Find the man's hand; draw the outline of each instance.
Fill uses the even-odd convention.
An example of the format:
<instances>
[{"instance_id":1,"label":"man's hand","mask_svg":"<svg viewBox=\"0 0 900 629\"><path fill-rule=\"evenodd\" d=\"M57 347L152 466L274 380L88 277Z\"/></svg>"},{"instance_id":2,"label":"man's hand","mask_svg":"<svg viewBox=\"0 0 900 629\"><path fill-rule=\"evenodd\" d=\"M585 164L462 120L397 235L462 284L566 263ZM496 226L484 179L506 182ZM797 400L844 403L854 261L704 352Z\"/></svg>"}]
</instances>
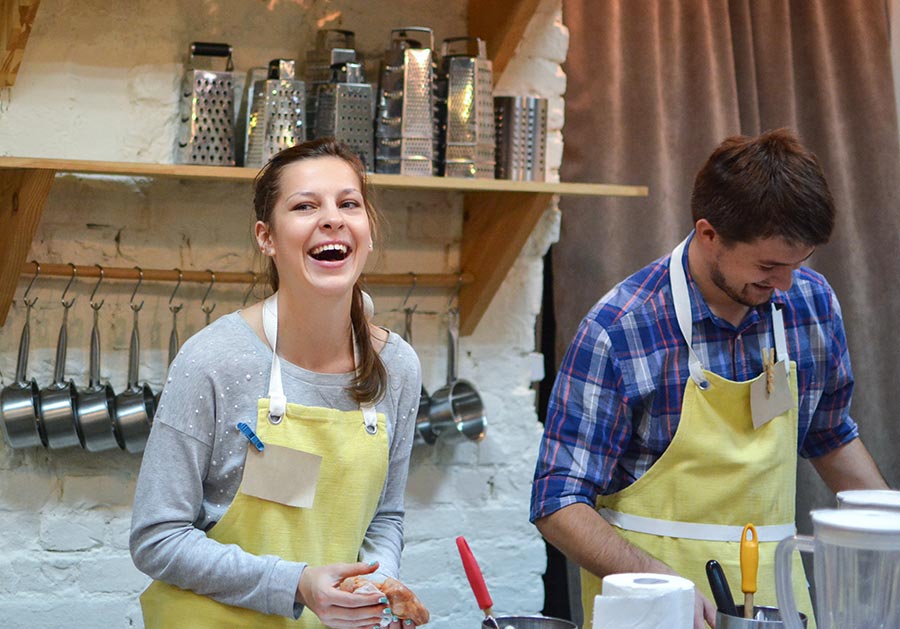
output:
<instances>
[{"instance_id":1,"label":"man's hand","mask_svg":"<svg viewBox=\"0 0 900 629\"><path fill-rule=\"evenodd\" d=\"M699 590L695 589L694 629L706 629L707 625L713 629L715 629L716 609L715 605L704 595Z\"/></svg>"},{"instance_id":2,"label":"man's hand","mask_svg":"<svg viewBox=\"0 0 900 629\"><path fill-rule=\"evenodd\" d=\"M379 625L387 606L387 599L381 593L363 594L345 592L338 589L341 582L348 577L372 573L378 568L377 563L372 565L361 562L349 564L341 563L317 567L307 566L302 572L298 583L296 599L316 614L320 621L328 627L335 629L370 629Z\"/></svg>"}]
</instances>

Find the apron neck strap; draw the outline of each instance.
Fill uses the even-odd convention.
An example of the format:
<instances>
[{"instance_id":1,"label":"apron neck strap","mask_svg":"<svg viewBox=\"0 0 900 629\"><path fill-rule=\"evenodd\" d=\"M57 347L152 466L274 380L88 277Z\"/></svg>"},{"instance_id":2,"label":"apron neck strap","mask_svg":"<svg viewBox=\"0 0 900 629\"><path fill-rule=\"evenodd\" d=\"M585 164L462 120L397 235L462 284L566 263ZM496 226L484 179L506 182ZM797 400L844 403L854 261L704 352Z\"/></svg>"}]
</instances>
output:
<instances>
[{"instance_id":1,"label":"apron neck strap","mask_svg":"<svg viewBox=\"0 0 900 629\"><path fill-rule=\"evenodd\" d=\"M278 311L278 293L276 292L263 302L263 325L265 336L272 349L272 361L270 373L268 396L269 400L269 419L274 423L280 422L286 410L286 399L284 392L280 358L277 353ZM377 427L377 415L372 405L359 405L362 412L367 432L375 434ZM360 362L360 356L355 334L351 334L354 358L354 369L357 369Z\"/></svg>"},{"instance_id":2,"label":"apron neck strap","mask_svg":"<svg viewBox=\"0 0 900 629\"><path fill-rule=\"evenodd\" d=\"M689 353L689 361L688 361L690 376L699 387L704 390L709 387L709 382L705 375L699 358L692 348L692 317L690 297L683 262L684 252L688 241L687 237L672 251L670 259L670 281L677 321L682 335L686 342Z\"/></svg>"}]
</instances>

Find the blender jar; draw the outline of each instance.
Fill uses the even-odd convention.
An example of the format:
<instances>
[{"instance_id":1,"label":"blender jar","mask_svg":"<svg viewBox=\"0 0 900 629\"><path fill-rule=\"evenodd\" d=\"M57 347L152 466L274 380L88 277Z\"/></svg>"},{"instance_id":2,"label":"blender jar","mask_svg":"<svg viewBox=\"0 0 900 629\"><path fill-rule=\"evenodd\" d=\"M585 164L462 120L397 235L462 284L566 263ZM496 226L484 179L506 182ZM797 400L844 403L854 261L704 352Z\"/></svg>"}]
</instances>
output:
<instances>
[{"instance_id":1,"label":"blender jar","mask_svg":"<svg viewBox=\"0 0 900 629\"><path fill-rule=\"evenodd\" d=\"M812 510L813 536L795 536L781 541L776 551L776 593L784 624L789 629L801 629L791 585L791 554L794 549L813 553L816 591L816 616L819 629L844 629L854 627L873 629L900 627L900 512L853 509Z\"/></svg>"}]
</instances>

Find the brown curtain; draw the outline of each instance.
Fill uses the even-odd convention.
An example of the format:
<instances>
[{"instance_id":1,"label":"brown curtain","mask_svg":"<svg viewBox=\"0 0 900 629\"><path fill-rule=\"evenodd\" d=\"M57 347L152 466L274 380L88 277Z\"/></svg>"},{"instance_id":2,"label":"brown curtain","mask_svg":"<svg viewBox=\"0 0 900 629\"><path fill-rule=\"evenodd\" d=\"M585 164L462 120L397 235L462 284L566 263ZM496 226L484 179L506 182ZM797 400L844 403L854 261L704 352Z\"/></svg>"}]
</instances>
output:
<instances>
[{"instance_id":1,"label":"brown curtain","mask_svg":"<svg viewBox=\"0 0 900 629\"><path fill-rule=\"evenodd\" d=\"M567 77L565 145L561 176L564 181L647 184L650 198L627 199L563 198L561 238L553 248L557 356L560 360L579 322L591 305L617 282L650 261L669 252L691 227L689 200L694 174L715 146L729 134L752 134L783 126L792 127L823 162L840 214L833 241L818 251L810 265L826 275L841 300L857 384L852 409L865 442L893 487L900 484L900 371L897 367L900 295L895 287L900 275L900 152L890 59L888 18L884 0L563 0L563 19L570 31ZM800 465L797 518L801 530L809 530L809 508L833 505L833 498L807 462Z\"/></svg>"}]
</instances>

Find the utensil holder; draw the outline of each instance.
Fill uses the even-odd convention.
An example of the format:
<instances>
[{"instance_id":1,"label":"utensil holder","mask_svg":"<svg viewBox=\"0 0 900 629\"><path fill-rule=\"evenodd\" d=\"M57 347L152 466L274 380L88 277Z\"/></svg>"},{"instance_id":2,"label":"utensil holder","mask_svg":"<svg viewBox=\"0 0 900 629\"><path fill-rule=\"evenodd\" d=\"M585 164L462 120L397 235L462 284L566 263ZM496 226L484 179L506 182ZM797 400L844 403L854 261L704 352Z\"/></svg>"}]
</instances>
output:
<instances>
[{"instance_id":1,"label":"utensil holder","mask_svg":"<svg viewBox=\"0 0 900 629\"><path fill-rule=\"evenodd\" d=\"M546 166L546 146L548 101L544 98L525 96L518 97L508 96L499 96L494 98L494 109L497 147L496 152L496 178L523 181L544 181Z\"/></svg>"}]
</instances>

